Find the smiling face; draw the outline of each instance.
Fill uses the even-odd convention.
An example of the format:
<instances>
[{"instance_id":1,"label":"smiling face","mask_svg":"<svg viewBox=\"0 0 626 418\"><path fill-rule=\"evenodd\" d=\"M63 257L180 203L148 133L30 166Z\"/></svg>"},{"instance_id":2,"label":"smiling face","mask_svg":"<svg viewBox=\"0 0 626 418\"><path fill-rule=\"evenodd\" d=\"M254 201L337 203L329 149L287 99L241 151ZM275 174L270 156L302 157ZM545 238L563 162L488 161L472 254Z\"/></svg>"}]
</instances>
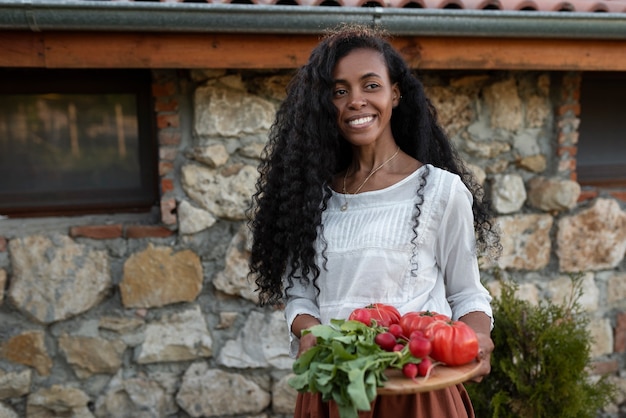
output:
<instances>
[{"instance_id":1,"label":"smiling face","mask_svg":"<svg viewBox=\"0 0 626 418\"><path fill-rule=\"evenodd\" d=\"M334 81L333 102L338 111L338 127L343 137L353 145L359 146L372 144L379 141L393 140L390 121L393 108L398 104L400 94L397 84L391 82L383 56L377 51L370 49L357 49L340 59L335 67L333 74Z\"/></svg>"}]
</instances>

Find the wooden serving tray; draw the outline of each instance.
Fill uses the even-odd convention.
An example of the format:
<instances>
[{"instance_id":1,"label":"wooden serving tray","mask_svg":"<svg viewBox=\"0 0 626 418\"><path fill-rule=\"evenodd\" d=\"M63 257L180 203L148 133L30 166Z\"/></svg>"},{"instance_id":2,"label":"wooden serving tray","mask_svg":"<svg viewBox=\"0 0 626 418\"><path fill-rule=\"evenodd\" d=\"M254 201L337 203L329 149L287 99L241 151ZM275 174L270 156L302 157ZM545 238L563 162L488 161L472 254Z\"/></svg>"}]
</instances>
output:
<instances>
[{"instance_id":1,"label":"wooden serving tray","mask_svg":"<svg viewBox=\"0 0 626 418\"><path fill-rule=\"evenodd\" d=\"M383 387L378 388L377 393L380 395L390 395L407 394L437 390L450 386L462 383L475 377L481 365L479 362L474 361L465 365L453 367L441 365L436 365L431 371L429 377L417 377L415 381L404 376L401 370L397 369L391 369L385 372L389 379Z\"/></svg>"}]
</instances>

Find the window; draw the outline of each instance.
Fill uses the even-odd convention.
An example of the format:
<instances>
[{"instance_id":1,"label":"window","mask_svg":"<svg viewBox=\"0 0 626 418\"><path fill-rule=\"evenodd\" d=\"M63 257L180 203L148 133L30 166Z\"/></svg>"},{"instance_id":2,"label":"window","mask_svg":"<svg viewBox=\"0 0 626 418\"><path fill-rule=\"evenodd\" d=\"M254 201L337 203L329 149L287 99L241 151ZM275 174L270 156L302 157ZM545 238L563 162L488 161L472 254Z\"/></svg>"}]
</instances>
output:
<instances>
[{"instance_id":1,"label":"window","mask_svg":"<svg viewBox=\"0 0 626 418\"><path fill-rule=\"evenodd\" d=\"M626 73L620 72L592 72L583 74L581 89L581 120L577 159L578 182L582 185L605 187L621 187L626 186L626 99Z\"/></svg>"},{"instance_id":2,"label":"window","mask_svg":"<svg viewBox=\"0 0 626 418\"><path fill-rule=\"evenodd\" d=\"M126 70L75 70L3 69L0 73L3 82L0 86L0 215L23 216L146 210L154 205L158 195L156 174L157 150L153 133L154 118L152 114L150 73L146 71Z\"/></svg>"}]
</instances>

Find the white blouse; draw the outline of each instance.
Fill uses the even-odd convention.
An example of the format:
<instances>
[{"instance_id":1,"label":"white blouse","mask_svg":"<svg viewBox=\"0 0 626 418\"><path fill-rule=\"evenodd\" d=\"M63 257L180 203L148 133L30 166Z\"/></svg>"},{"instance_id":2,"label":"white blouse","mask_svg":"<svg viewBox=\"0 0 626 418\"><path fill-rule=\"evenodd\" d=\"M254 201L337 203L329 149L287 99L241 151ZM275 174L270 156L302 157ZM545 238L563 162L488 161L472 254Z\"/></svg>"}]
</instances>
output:
<instances>
[{"instance_id":1,"label":"white blouse","mask_svg":"<svg viewBox=\"0 0 626 418\"><path fill-rule=\"evenodd\" d=\"M416 193L425 165L399 182L384 189L349 195L334 192L322 217L323 235L327 243L325 268L322 255L323 243L318 237L316 247L318 251L317 264L321 270L317 283L320 290L319 295L313 284L305 284L294 278L294 286L288 289L285 279L285 315L290 332L290 354L295 357L300 341L291 331L291 324L298 314L309 314L327 325L333 318L346 319L353 310L377 302L394 305L401 312L428 310L448 315L455 320L470 312L480 311L492 318L491 297L480 281L475 245L471 194L457 175L429 165L415 246L413 227L413 216L417 199ZM341 206L347 202L348 209L341 212Z\"/></svg>"}]
</instances>

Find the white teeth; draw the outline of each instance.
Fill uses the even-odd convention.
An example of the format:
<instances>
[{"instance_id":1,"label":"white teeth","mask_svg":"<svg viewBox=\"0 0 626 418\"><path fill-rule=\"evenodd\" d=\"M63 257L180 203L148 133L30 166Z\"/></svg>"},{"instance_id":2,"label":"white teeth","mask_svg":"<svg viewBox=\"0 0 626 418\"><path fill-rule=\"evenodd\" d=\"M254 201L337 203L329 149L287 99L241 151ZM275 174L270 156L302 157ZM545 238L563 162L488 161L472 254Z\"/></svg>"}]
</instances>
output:
<instances>
[{"instance_id":1,"label":"white teeth","mask_svg":"<svg viewBox=\"0 0 626 418\"><path fill-rule=\"evenodd\" d=\"M373 117L372 116L368 116L366 117L358 118L358 119L350 121L349 124L350 125L354 126L363 124L371 122L373 119Z\"/></svg>"}]
</instances>

